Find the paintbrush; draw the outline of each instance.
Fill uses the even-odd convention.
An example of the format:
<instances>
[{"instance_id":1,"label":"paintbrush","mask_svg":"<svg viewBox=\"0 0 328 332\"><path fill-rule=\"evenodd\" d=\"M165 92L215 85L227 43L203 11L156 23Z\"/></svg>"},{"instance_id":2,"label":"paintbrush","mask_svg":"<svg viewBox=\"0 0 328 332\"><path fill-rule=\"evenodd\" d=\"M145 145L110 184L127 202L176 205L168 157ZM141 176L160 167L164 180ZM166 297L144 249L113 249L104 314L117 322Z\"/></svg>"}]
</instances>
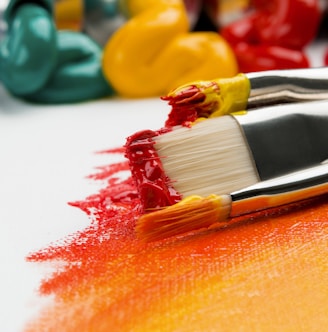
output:
<instances>
[{"instance_id":1,"label":"paintbrush","mask_svg":"<svg viewBox=\"0 0 328 332\"><path fill-rule=\"evenodd\" d=\"M232 114L200 121L189 127L182 126L156 131L149 130L137 133L129 137L126 144L126 155L129 160L131 172L138 190L144 213L137 223L137 231L144 239L156 239L211 225L216 222L247 212L255 211L317 194L316 189L311 190L312 182L306 181L301 183L301 192L293 192L300 186L287 179L288 185L281 187L281 192L275 190L275 181L280 182L286 175L295 174L306 179L308 169L323 165L328 157L328 101L318 101L282 105L260 108L244 114ZM238 210L235 202L245 203L244 194L247 198L247 202L253 202L248 206L244 204L236 204L244 207ZM267 194L272 192L275 199L266 199ZM315 185L321 185L321 176Z\"/></svg>"},{"instance_id":2,"label":"paintbrush","mask_svg":"<svg viewBox=\"0 0 328 332\"><path fill-rule=\"evenodd\" d=\"M198 118L203 117L207 118L226 114L233 112L284 103L313 101L314 100L324 100L328 99L328 67L315 68L276 70L248 73L242 73L230 78L220 78L212 80L190 82L175 89L168 93L168 95L162 97L172 108L165 125L168 127L186 123L193 122Z\"/></svg>"},{"instance_id":3,"label":"paintbrush","mask_svg":"<svg viewBox=\"0 0 328 332\"><path fill-rule=\"evenodd\" d=\"M313 167L269 180L259 182L256 184L228 194L217 195L213 194L206 197L196 196L190 196L176 204L141 216L138 220L136 226L136 230L139 237L146 241L154 241L204 228L219 227L223 225L227 225L232 218L241 216L271 208L277 207L319 196L328 193L328 164L324 164Z\"/></svg>"}]
</instances>

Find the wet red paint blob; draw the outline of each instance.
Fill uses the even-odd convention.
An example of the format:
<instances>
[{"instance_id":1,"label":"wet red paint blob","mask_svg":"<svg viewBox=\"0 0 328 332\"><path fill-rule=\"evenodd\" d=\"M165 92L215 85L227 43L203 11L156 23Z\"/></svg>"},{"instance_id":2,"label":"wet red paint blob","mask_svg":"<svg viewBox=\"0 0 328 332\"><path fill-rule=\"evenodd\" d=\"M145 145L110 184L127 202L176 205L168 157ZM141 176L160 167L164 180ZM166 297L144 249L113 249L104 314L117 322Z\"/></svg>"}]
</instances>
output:
<instances>
[{"instance_id":1,"label":"wet red paint blob","mask_svg":"<svg viewBox=\"0 0 328 332\"><path fill-rule=\"evenodd\" d=\"M170 206L180 201L182 197L175 189L172 185L171 181L166 174L161 161L156 151L155 144L153 137L157 136L171 129L163 129L160 131L154 132L156 131L147 130L138 132L128 138L125 147L126 148L125 155L129 161L129 166L131 170L132 176L135 181L142 207L142 213L145 213L149 209Z\"/></svg>"}]
</instances>

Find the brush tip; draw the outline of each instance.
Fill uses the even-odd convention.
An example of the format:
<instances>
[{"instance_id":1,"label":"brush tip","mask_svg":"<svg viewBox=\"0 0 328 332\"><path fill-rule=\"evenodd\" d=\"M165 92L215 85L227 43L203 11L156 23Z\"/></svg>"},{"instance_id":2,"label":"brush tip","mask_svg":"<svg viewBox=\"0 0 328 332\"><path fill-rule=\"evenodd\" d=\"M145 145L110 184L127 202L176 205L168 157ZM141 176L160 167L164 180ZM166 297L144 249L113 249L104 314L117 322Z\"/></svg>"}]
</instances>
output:
<instances>
[{"instance_id":1,"label":"brush tip","mask_svg":"<svg viewBox=\"0 0 328 332\"><path fill-rule=\"evenodd\" d=\"M136 227L136 231L139 238L147 242L160 240L203 228L207 228L217 223L226 221L229 217L231 206L231 195L211 195L207 197L191 196L184 199L178 203L160 210L142 215L137 222Z\"/></svg>"},{"instance_id":2,"label":"brush tip","mask_svg":"<svg viewBox=\"0 0 328 332\"><path fill-rule=\"evenodd\" d=\"M198 118L203 117L207 118L215 111L219 108L222 101L220 95L220 87L216 81L210 80L212 81L196 81L183 85L172 91L166 96L165 96L160 99L167 101L172 107L172 109L165 124L166 127L172 127L178 125L187 125L197 120Z\"/></svg>"}]
</instances>

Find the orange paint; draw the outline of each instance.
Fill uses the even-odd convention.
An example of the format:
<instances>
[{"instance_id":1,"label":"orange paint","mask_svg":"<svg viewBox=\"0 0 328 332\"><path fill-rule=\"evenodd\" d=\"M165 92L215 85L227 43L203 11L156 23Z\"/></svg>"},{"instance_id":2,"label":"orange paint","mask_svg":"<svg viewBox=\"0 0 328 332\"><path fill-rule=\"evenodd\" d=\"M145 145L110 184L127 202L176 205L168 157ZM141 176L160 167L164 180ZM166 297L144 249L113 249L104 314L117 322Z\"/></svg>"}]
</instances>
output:
<instances>
[{"instance_id":1,"label":"orange paint","mask_svg":"<svg viewBox=\"0 0 328 332\"><path fill-rule=\"evenodd\" d=\"M254 214L251 219L238 218L228 227L195 232L157 242L146 244L136 239L134 227L139 202L131 178L124 181L115 179L115 174L121 169L128 169L125 163L110 166L94 177L108 180L108 185L98 193L75 205L94 215L90 227L59 242L57 246L51 246L30 255L29 260L38 262L64 260L67 264L43 282L40 288L41 295L54 294L54 302L42 311L38 318L26 326L25 332L54 331L72 332L81 331L120 331L189 331L319 331L328 324L328 204L326 196L301 204Z\"/></svg>"}]
</instances>

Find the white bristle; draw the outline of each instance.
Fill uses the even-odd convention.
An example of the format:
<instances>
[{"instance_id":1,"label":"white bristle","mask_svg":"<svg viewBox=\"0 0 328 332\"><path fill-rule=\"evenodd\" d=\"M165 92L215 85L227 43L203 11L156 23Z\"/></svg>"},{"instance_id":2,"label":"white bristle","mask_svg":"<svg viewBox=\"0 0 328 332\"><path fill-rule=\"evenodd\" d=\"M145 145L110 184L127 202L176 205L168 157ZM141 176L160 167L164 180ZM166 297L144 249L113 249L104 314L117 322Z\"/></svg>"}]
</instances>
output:
<instances>
[{"instance_id":1,"label":"white bristle","mask_svg":"<svg viewBox=\"0 0 328 332\"><path fill-rule=\"evenodd\" d=\"M209 119L199 122L190 128L182 127L177 127L172 131L154 138L156 143L155 147L167 175L172 181L174 188L184 197L191 195L207 196L211 194L227 194L258 182L259 178L246 142L238 123L232 116L222 116L217 118Z\"/></svg>"}]
</instances>

